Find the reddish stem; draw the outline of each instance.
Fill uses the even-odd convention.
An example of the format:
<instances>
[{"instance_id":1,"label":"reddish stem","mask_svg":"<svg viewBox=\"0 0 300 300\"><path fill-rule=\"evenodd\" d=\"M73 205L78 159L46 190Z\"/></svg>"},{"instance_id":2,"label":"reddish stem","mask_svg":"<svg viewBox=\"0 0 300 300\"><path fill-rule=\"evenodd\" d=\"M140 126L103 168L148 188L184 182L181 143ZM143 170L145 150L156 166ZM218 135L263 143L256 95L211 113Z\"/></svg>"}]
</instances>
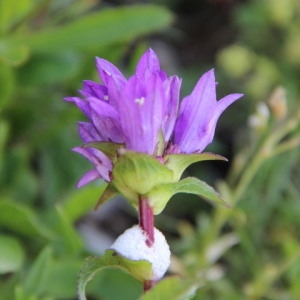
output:
<instances>
[{"instance_id":1,"label":"reddish stem","mask_svg":"<svg viewBox=\"0 0 300 300\"><path fill-rule=\"evenodd\" d=\"M147 199L140 196L139 199L139 224L142 229L145 233L147 238L145 242L148 247L152 247L152 246L154 242L154 224L153 209L149 204ZM154 281L148 280L149 281L144 281L144 292L146 292L150 290L153 286L154 285Z\"/></svg>"},{"instance_id":2,"label":"reddish stem","mask_svg":"<svg viewBox=\"0 0 300 300\"><path fill-rule=\"evenodd\" d=\"M144 293L145 293L150 290L151 290L152 286L153 287L155 283L156 282L152 281L148 280L150 281L145 281L144 284Z\"/></svg>"},{"instance_id":3,"label":"reddish stem","mask_svg":"<svg viewBox=\"0 0 300 300\"><path fill-rule=\"evenodd\" d=\"M153 245L154 241L154 224L153 209L149 204L146 198L140 197L139 200L139 224L142 229L146 234L147 237L146 242L147 246L150 247Z\"/></svg>"}]
</instances>

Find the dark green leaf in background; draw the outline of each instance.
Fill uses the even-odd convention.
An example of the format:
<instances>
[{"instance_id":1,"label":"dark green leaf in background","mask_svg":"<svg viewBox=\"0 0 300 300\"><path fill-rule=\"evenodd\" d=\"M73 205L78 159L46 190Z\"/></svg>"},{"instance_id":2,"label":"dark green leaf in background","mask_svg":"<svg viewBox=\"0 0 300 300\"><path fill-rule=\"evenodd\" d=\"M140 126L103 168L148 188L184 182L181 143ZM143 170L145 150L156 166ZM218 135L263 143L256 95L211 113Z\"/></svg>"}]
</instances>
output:
<instances>
[{"instance_id":1,"label":"dark green leaf in background","mask_svg":"<svg viewBox=\"0 0 300 300\"><path fill-rule=\"evenodd\" d=\"M69 49L88 49L98 47L103 47L109 44L116 43L122 41L127 41L141 35L161 29L170 24L172 17L169 11L162 7L151 5L132 5L130 6L103 10L86 16L66 25L56 28L42 31L19 39L21 41L26 42L33 52L48 52L59 51Z\"/></svg>"}]
</instances>

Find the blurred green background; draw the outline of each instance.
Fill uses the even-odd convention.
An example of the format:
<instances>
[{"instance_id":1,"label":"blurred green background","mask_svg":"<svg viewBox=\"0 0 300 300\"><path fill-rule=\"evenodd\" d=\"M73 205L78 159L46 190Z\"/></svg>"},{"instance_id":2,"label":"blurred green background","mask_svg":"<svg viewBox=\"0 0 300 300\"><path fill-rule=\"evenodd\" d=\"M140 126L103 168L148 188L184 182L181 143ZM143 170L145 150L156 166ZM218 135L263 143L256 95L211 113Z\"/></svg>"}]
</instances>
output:
<instances>
[{"instance_id":1,"label":"blurred green background","mask_svg":"<svg viewBox=\"0 0 300 300\"><path fill-rule=\"evenodd\" d=\"M115 199L95 212L90 212L104 188L100 181L76 191L76 182L89 167L89 163L69 149L81 144L76 123L84 118L81 112L61 98L76 94L84 79L98 80L94 61L95 55L112 61L128 76L133 73L135 64L140 55L150 46L154 49L168 75L176 74L183 78L182 96L189 94L200 76L211 68L215 68L218 85L218 99L229 93L245 93L244 97L226 111L219 121L214 142L207 150L228 157L230 162L205 162L193 165L185 174L196 176L215 186L232 206L232 210L212 206L196 197L181 195L174 197L163 213L156 218L156 226L166 235L173 254L170 274L178 274L185 278L192 278L204 283L192 299L267 299L290 300L300 299L300 202L300 124L300 0L203 0L193 1L175 0L159 1L35 0L0 0L0 300L39 300L76 299L76 286L77 274L86 256L92 253L102 253L123 230L138 222L136 214L123 199ZM141 284L120 271L107 270L100 273L88 287L89 299L136 299L143 293Z\"/></svg>"}]
</instances>

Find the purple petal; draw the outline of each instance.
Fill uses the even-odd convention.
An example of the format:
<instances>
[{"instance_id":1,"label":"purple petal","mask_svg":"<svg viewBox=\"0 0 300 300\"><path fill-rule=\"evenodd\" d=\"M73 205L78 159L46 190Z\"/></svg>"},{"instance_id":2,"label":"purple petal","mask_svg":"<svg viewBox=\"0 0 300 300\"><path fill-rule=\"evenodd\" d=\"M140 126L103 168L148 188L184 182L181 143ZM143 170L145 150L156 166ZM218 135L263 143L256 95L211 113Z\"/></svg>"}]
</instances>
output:
<instances>
[{"instance_id":1,"label":"purple petal","mask_svg":"<svg viewBox=\"0 0 300 300\"><path fill-rule=\"evenodd\" d=\"M78 91L80 92L80 94L85 97L94 97L102 100L106 100L107 92L107 88L104 86L100 84L89 80L85 80L84 82L83 80L83 89Z\"/></svg>"},{"instance_id":2,"label":"purple petal","mask_svg":"<svg viewBox=\"0 0 300 300\"><path fill-rule=\"evenodd\" d=\"M150 48L142 55L137 65L136 70L136 74L141 77L143 77L147 69L154 73L160 71L160 64L157 56L154 51Z\"/></svg>"},{"instance_id":3,"label":"purple petal","mask_svg":"<svg viewBox=\"0 0 300 300\"><path fill-rule=\"evenodd\" d=\"M100 150L92 148L75 147L71 151L76 152L80 154L90 161L95 168L98 172L101 177L102 178L107 181L110 181L109 173L112 169L112 164L109 158L103 153Z\"/></svg>"},{"instance_id":4,"label":"purple petal","mask_svg":"<svg viewBox=\"0 0 300 300\"><path fill-rule=\"evenodd\" d=\"M89 118L91 117L91 113L89 107L85 101L78 97L65 97L67 98L62 98L66 101L75 103L80 110Z\"/></svg>"},{"instance_id":5,"label":"purple petal","mask_svg":"<svg viewBox=\"0 0 300 300\"><path fill-rule=\"evenodd\" d=\"M239 99L244 95L242 94L231 94L226 96L217 102L217 107L215 113L215 115L218 115L218 118L226 108L234 102Z\"/></svg>"},{"instance_id":6,"label":"purple petal","mask_svg":"<svg viewBox=\"0 0 300 300\"><path fill-rule=\"evenodd\" d=\"M232 103L241 97L243 95L237 94L230 95L217 102L216 99L216 92L215 90L216 86L214 73L213 69L203 75L198 82L191 95L186 97L182 102L179 116L175 124L174 137L174 144L179 145L182 153L186 153L201 152L213 140L216 124L221 113Z\"/></svg>"},{"instance_id":7,"label":"purple petal","mask_svg":"<svg viewBox=\"0 0 300 300\"><path fill-rule=\"evenodd\" d=\"M106 86L107 84L107 75L111 75L115 77L117 77L121 80L125 81L126 80L122 73L120 72L118 68L108 61L104 59L96 57L96 66L98 70L99 75L102 81Z\"/></svg>"},{"instance_id":8,"label":"purple petal","mask_svg":"<svg viewBox=\"0 0 300 300\"><path fill-rule=\"evenodd\" d=\"M104 141L112 141L118 143L124 143L124 138L122 130L118 113L114 108L107 103L100 101L95 98L88 98L89 103L91 108L91 118L94 125L99 134Z\"/></svg>"},{"instance_id":9,"label":"purple petal","mask_svg":"<svg viewBox=\"0 0 300 300\"><path fill-rule=\"evenodd\" d=\"M107 76L106 80L107 84L108 94L108 103L117 110L119 106L121 106L123 102L122 99L122 97L120 97L120 94L124 89L127 81L118 80L118 78L111 76Z\"/></svg>"},{"instance_id":10,"label":"purple petal","mask_svg":"<svg viewBox=\"0 0 300 300\"><path fill-rule=\"evenodd\" d=\"M162 128L165 141L166 142L168 142L170 138L173 131L178 111L181 81L177 76L172 76L163 83L167 100L167 105L166 112L163 123Z\"/></svg>"},{"instance_id":11,"label":"purple petal","mask_svg":"<svg viewBox=\"0 0 300 300\"><path fill-rule=\"evenodd\" d=\"M81 178L78 182L76 187L79 188L80 188L85 185L101 177L98 171L94 169L93 169L89 171L84 175Z\"/></svg>"},{"instance_id":12,"label":"purple petal","mask_svg":"<svg viewBox=\"0 0 300 300\"><path fill-rule=\"evenodd\" d=\"M158 142L158 133L161 128L164 114L166 109L166 99L161 80L158 75L153 74L146 83L140 80L140 78L136 76L132 76L129 81L120 97L123 97L123 104L119 108L121 124L125 137L126 148L132 150L150 154L153 154L155 148Z\"/></svg>"},{"instance_id":13,"label":"purple petal","mask_svg":"<svg viewBox=\"0 0 300 300\"><path fill-rule=\"evenodd\" d=\"M104 141L100 135L98 133L95 128L91 123L85 122L79 122L78 124L78 128L79 134L83 142L86 143L96 141Z\"/></svg>"}]
</instances>

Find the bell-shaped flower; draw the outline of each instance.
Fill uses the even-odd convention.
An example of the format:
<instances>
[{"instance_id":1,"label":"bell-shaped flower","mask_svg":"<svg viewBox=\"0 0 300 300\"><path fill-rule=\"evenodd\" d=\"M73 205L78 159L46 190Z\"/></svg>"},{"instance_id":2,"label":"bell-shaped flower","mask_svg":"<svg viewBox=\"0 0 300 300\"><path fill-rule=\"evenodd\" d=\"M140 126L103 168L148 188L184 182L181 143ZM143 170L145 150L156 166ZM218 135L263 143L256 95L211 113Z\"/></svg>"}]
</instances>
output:
<instances>
[{"instance_id":1,"label":"bell-shaped flower","mask_svg":"<svg viewBox=\"0 0 300 300\"><path fill-rule=\"evenodd\" d=\"M108 157L103 151L87 146L92 142L110 142L123 145L126 149L151 155L162 155L166 145L171 137L176 119L178 108L181 81L177 76L167 77L165 72L160 69L159 61L153 50L149 49L140 59L136 68L136 73L127 80L113 64L101 58L96 58L96 65L102 84L87 80L83 82L83 88L78 92L83 96L84 100L79 97L68 97L64 100L75 103L86 116L89 122L79 122L79 132L83 142L87 145L83 147L77 147L72 150L79 153L93 163L94 169L90 171L79 181L78 186L82 186L97 178L102 178L106 181L110 181L109 175L112 170L112 163Z\"/></svg>"},{"instance_id":2,"label":"bell-shaped flower","mask_svg":"<svg viewBox=\"0 0 300 300\"><path fill-rule=\"evenodd\" d=\"M207 145L211 143L213 139L217 121L224 110L231 104L243 96L242 94L231 94L218 101L216 99L216 86L214 70L210 70L200 78L191 94L183 99L180 108L180 112L175 124L173 145L170 152L190 154L191 153L200 153L205 149Z\"/></svg>"},{"instance_id":3,"label":"bell-shaped flower","mask_svg":"<svg viewBox=\"0 0 300 300\"><path fill-rule=\"evenodd\" d=\"M86 173L78 183L78 188L98 178L110 183L96 205L99 206L117 193L121 193L134 207L139 208L140 197L146 197L155 214L160 213L173 194L180 192L188 192L203 196L224 205L224 202L218 193L204 183L195 178L187 178L180 180L183 172L190 164L205 160L227 160L221 156L210 153L201 153L213 139L217 121L224 110L243 95L231 94L218 101L216 99L216 85L214 71L209 71L201 77L190 95L184 98L179 108L179 99L181 80L176 76L167 77L165 71L161 70L158 58L150 48L140 59L137 65L135 73L127 80L113 64L101 58L96 58L96 65L102 84L91 81L84 81L83 89L78 92L85 98L73 97L64 98L68 101L74 102L86 116L89 122L80 122L78 126L80 137L85 145L72 149L90 161L94 168Z\"/></svg>"}]
</instances>

